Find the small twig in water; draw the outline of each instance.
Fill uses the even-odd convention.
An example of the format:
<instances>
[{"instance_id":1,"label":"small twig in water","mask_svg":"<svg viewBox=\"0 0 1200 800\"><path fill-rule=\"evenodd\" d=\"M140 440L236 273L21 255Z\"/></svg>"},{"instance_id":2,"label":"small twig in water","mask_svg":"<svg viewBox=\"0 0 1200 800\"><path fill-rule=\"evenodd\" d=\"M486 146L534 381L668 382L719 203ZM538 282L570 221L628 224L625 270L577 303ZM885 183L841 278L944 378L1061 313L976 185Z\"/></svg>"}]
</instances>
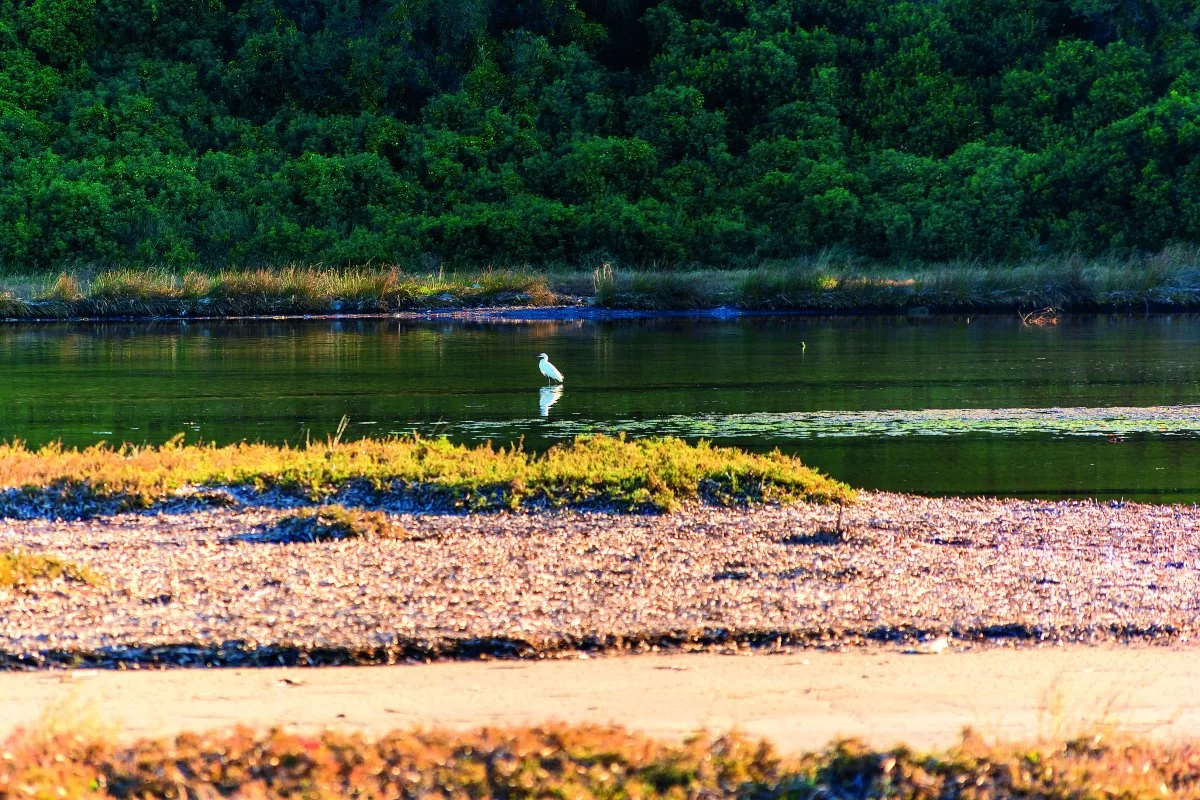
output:
<instances>
[{"instance_id":1,"label":"small twig in water","mask_svg":"<svg viewBox=\"0 0 1200 800\"><path fill-rule=\"evenodd\" d=\"M1022 322L1023 326L1038 325L1057 325L1062 309L1052 306L1029 312L1028 314L1022 313L1019 309L1018 314Z\"/></svg>"},{"instance_id":2,"label":"small twig in water","mask_svg":"<svg viewBox=\"0 0 1200 800\"><path fill-rule=\"evenodd\" d=\"M343 414L336 431L331 440L332 445L337 447L348 425L348 416Z\"/></svg>"}]
</instances>

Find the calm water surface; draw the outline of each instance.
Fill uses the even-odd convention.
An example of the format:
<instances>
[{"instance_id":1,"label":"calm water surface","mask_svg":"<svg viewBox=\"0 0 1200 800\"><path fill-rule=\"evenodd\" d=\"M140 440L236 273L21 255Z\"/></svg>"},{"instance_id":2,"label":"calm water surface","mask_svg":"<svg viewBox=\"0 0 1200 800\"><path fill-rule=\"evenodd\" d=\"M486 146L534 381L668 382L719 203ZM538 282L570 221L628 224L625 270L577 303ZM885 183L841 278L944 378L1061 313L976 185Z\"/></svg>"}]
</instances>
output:
<instances>
[{"instance_id":1,"label":"calm water surface","mask_svg":"<svg viewBox=\"0 0 1200 800\"><path fill-rule=\"evenodd\" d=\"M780 448L856 486L927 493L1114 497L1200 501L1200 397L1200 318L1187 316L1070 318L1055 328L1023 328L1014 317L922 320L774 317L715 320L679 319L469 324L380 320L4 326L0 332L0 437L31 443L160 442L182 431L188 440L302 442L307 437L323 438L349 417L348 437L420 431L463 441L523 442L533 450L587 431L680 435L762 450ZM562 392L546 390L535 356L544 350L567 377Z\"/></svg>"}]
</instances>

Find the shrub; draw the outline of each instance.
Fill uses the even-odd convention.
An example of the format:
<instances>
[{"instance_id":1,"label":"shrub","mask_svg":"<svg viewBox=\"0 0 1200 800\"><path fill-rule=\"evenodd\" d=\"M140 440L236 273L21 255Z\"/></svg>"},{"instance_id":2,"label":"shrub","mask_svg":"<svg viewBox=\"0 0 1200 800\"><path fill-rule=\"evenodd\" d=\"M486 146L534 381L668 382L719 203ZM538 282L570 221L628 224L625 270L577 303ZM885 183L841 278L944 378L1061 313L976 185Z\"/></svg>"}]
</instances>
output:
<instances>
[{"instance_id":1,"label":"shrub","mask_svg":"<svg viewBox=\"0 0 1200 800\"><path fill-rule=\"evenodd\" d=\"M304 508L281 518L265 532L265 537L272 541L304 541L313 542L348 539L407 539L410 533L382 512L347 508L339 503L312 508Z\"/></svg>"},{"instance_id":2,"label":"shrub","mask_svg":"<svg viewBox=\"0 0 1200 800\"><path fill-rule=\"evenodd\" d=\"M39 582L50 582L58 580L92 585L100 582L99 576L91 570L62 560L54 556L31 553L23 551L0 552L0 588L22 587Z\"/></svg>"}]
</instances>

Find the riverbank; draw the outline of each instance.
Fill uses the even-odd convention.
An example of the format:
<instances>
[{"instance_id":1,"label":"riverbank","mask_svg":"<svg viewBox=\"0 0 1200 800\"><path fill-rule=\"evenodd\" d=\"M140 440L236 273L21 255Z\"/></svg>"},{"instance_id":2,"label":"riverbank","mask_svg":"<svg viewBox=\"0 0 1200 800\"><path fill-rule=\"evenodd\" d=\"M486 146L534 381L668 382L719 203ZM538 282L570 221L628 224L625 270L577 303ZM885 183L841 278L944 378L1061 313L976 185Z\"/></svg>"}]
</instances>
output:
<instances>
[{"instance_id":1,"label":"riverbank","mask_svg":"<svg viewBox=\"0 0 1200 800\"><path fill-rule=\"evenodd\" d=\"M572 511L529 513L387 514L404 537L280 537L281 520L294 512L264 504L111 515L67 522L50 515L1 523L6 546L55 557L98 577L91 583L59 579L1 590L8 609L0 631L0 664L11 669L57 666L360 664L447 658L538 657L661 649L743 651L884 644L926 648L1053 642L1187 642L1199 635L1200 518L1190 507L1108 503L929 498L862 492L852 505L797 504L746 509L690 504L671 514L641 515Z\"/></svg>"},{"instance_id":2,"label":"riverbank","mask_svg":"<svg viewBox=\"0 0 1200 800\"><path fill-rule=\"evenodd\" d=\"M756 269L679 268L656 270L626 268L606 262L589 269L502 269L454 273L413 272L397 266L342 268L291 266L274 269L203 271L174 271L162 269L75 270L49 275L11 275L0 277L0 319L210 318L260 316L381 315L474 310L473 316L504 316L504 310L564 307L556 315L566 318L624 312L714 311L718 313L761 312L848 313L1017 313L1051 307L1070 312L1186 311L1200 309L1200 249L1176 247L1152 255L1095 259L1051 258L1010 265L985 265L972 261L935 264L873 262L828 256L765 263Z\"/></svg>"}]
</instances>

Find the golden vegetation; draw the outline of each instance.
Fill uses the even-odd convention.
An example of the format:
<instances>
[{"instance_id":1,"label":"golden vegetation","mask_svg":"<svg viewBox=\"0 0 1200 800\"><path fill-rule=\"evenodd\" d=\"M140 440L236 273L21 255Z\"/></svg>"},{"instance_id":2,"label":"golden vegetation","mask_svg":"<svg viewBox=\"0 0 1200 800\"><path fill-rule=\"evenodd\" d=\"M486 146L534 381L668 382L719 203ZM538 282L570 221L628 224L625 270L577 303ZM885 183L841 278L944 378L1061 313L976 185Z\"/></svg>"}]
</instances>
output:
<instances>
[{"instance_id":1,"label":"golden vegetation","mask_svg":"<svg viewBox=\"0 0 1200 800\"><path fill-rule=\"evenodd\" d=\"M335 441L294 447L244 443L230 446L182 445L180 437L160 447L112 447L102 444L80 450L51 445L32 451L20 443L0 445L0 487L20 490L16 499L52 507L117 500L125 508L143 508L188 486L249 486L259 489L278 488L316 500L352 485L365 484L376 492L396 494L426 505L475 510L529 506L600 506L631 510L646 509L669 510L682 500L700 499L721 504L794 501L849 502L855 497L848 487L803 465L798 459L777 452L763 455L674 439L635 440L587 435L538 455L517 448L471 447L416 437Z\"/></svg>"},{"instance_id":2,"label":"golden vegetation","mask_svg":"<svg viewBox=\"0 0 1200 800\"><path fill-rule=\"evenodd\" d=\"M542 306L588 298L596 306L656 310L728 307L765 310L898 311L918 306L945 311L1010 311L1051 306L1072 310L1147 308L1182 309L1200 307L1200 249L1172 245L1156 253L1097 257L1057 256L1006 264L965 260L936 263L876 263L833 248L802 258L763 262L752 268L713 269L676 264L653 268L627 268L608 260L589 271L564 266L537 273L526 267L455 273L406 271L394 266L326 267L322 265L292 265L268 269L206 271L145 268L65 272L54 277L10 275L0 279L0 316L20 318L95 316L211 316L372 313L482 306Z\"/></svg>"},{"instance_id":3,"label":"golden vegetation","mask_svg":"<svg viewBox=\"0 0 1200 800\"><path fill-rule=\"evenodd\" d=\"M0 797L120 797L163 798L235 796L266 798L299 797L674 797L797 797L905 797L917 800L948 797L1129 797L1195 796L1200 789L1200 747L1190 743L1108 742L1096 737L1020 749L986 746L970 741L947 753L921 755L902 748L879 752L854 742L840 742L823 751L794 759L780 757L769 744L732 736L715 739L698 736L677 747L615 728L549 726L468 733L394 732L373 741L355 733L294 734L276 730L261 735L244 728L217 734L183 734L170 740L144 740L128 746L113 743L110 736L18 733L0 746Z\"/></svg>"},{"instance_id":4,"label":"golden vegetation","mask_svg":"<svg viewBox=\"0 0 1200 800\"><path fill-rule=\"evenodd\" d=\"M7 277L0 286L0 315L20 318L94 316L221 316L291 314L374 313L446 307L548 305L557 300L544 277L526 271L492 270L459 274L410 274L393 267L326 268L320 265L292 266L270 269L178 272L164 269L118 269L89 274L62 273L51 280Z\"/></svg>"},{"instance_id":5,"label":"golden vegetation","mask_svg":"<svg viewBox=\"0 0 1200 800\"><path fill-rule=\"evenodd\" d=\"M54 556L32 553L24 551L0 552L0 588L25 587L36 583L60 580L94 585L100 582L100 578L94 571L62 560Z\"/></svg>"}]
</instances>

